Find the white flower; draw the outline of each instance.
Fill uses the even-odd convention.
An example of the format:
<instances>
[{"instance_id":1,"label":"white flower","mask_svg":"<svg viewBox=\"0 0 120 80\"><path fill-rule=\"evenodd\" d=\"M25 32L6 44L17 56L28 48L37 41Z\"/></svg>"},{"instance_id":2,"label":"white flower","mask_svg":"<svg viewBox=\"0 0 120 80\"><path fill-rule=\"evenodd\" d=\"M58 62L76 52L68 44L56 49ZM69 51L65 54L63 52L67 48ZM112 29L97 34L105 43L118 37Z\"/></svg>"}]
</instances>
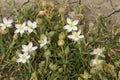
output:
<instances>
[{"instance_id":1,"label":"white flower","mask_svg":"<svg viewBox=\"0 0 120 80\"><path fill-rule=\"evenodd\" d=\"M93 55L105 57L104 54L102 54L105 49L103 48L96 48L98 49L93 49L95 50L91 53L89 54Z\"/></svg>"},{"instance_id":2,"label":"white flower","mask_svg":"<svg viewBox=\"0 0 120 80\"><path fill-rule=\"evenodd\" d=\"M33 48L33 43L31 42L30 41L28 45L22 45L22 51L25 53L29 53L35 51L37 48L37 46L34 46Z\"/></svg>"},{"instance_id":3,"label":"white flower","mask_svg":"<svg viewBox=\"0 0 120 80\"><path fill-rule=\"evenodd\" d=\"M81 30L77 31L79 32L72 32L72 35L68 35L68 38L73 39L71 40L77 41L82 38L84 38L84 35L81 35Z\"/></svg>"},{"instance_id":4,"label":"white flower","mask_svg":"<svg viewBox=\"0 0 120 80\"><path fill-rule=\"evenodd\" d=\"M96 58L91 60L92 66L95 66L100 64L104 61L97 58Z\"/></svg>"},{"instance_id":5,"label":"white flower","mask_svg":"<svg viewBox=\"0 0 120 80\"><path fill-rule=\"evenodd\" d=\"M27 30L29 33L33 32L33 30L37 27L37 23L35 22L32 23L29 19L27 22Z\"/></svg>"},{"instance_id":6,"label":"white flower","mask_svg":"<svg viewBox=\"0 0 120 80\"><path fill-rule=\"evenodd\" d=\"M17 24L14 26L18 29L13 33L20 33L22 35L25 31L27 29L26 24L26 22L22 23L24 24Z\"/></svg>"},{"instance_id":7,"label":"white flower","mask_svg":"<svg viewBox=\"0 0 120 80\"><path fill-rule=\"evenodd\" d=\"M64 29L67 29L68 32L71 32L73 30L77 30L77 26L76 25L78 24L78 20L73 20L75 21L70 20L70 18L67 18L67 22L68 24L64 26Z\"/></svg>"},{"instance_id":8,"label":"white flower","mask_svg":"<svg viewBox=\"0 0 120 80\"><path fill-rule=\"evenodd\" d=\"M14 21L10 19L8 19L8 21L6 17L3 18L3 23L0 23L0 27L2 27L0 29L3 30L4 30L8 27L12 27L12 22Z\"/></svg>"},{"instance_id":9,"label":"white flower","mask_svg":"<svg viewBox=\"0 0 120 80\"><path fill-rule=\"evenodd\" d=\"M44 45L48 44L47 43L47 37L45 35L41 35L41 39L39 40L40 46L41 49Z\"/></svg>"},{"instance_id":10,"label":"white flower","mask_svg":"<svg viewBox=\"0 0 120 80\"><path fill-rule=\"evenodd\" d=\"M19 64L19 62L23 63L27 63L26 62L30 57L31 56L27 53L22 54L20 53L19 53L18 56L19 58L16 60Z\"/></svg>"}]
</instances>

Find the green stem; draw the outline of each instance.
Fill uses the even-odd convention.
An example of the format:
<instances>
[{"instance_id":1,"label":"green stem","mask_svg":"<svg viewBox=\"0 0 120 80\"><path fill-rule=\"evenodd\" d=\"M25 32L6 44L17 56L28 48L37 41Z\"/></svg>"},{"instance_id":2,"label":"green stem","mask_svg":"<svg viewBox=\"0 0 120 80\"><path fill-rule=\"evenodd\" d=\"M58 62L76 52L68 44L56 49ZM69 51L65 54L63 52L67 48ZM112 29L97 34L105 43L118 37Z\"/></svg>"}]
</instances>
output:
<instances>
[{"instance_id":1,"label":"green stem","mask_svg":"<svg viewBox=\"0 0 120 80\"><path fill-rule=\"evenodd\" d=\"M2 34L0 34L0 48L1 52L0 53L3 53L3 45L2 47L3 43L2 38Z\"/></svg>"},{"instance_id":2,"label":"green stem","mask_svg":"<svg viewBox=\"0 0 120 80\"><path fill-rule=\"evenodd\" d=\"M48 56L46 59L46 62L45 69L47 69L49 58Z\"/></svg>"},{"instance_id":3,"label":"green stem","mask_svg":"<svg viewBox=\"0 0 120 80\"><path fill-rule=\"evenodd\" d=\"M31 71L35 72L35 70L32 65L30 61L29 60L28 64L30 68L30 72Z\"/></svg>"}]
</instances>

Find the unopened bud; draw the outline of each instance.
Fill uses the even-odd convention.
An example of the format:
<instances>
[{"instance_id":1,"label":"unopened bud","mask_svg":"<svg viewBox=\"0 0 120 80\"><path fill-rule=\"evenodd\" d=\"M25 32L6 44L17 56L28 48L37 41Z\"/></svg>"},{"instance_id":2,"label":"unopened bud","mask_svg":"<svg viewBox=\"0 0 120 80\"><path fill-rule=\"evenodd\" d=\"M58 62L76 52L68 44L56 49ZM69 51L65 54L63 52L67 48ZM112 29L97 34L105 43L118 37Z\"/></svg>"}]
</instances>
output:
<instances>
[{"instance_id":1,"label":"unopened bud","mask_svg":"<svg viewBox=\"0 0 120 80\"><path fill-rule=\"evenodd\" d=\"M63 72L63 68L59 68L58 71L59 73Z\"/></svg>"},{"instance_id":2,"label":"unopened bud","mask_svg":"<svg viewBox=\"0 0 120 80\"><path fill-rule=\"evenodd\" d=\"M78 77L78 80L84 80L80 77Z\"/></svg>"},{"instance_id":3,"label":"unopened bud","mask_svg":"<svg viewBox=\"0 0 120 80\"><path fill-rule=\"evenodd\" d=\"M84 15L82 14L77 15L79 16L81 22L84 18Z\"/></svg>"},{"instance_id":4,"label":"unopened bud","mask_svg":"<svg viewBox=\"0 0 120 80\"><path fill-rule=\"evenodd\" d=\"M38 16L44 16L45 15L45 11L39 11Z\"/></svg>"},{"instance_id":5,"label":"unopened bud","mask_svg":"<svg viewBox=\"0 0 120 80\"><path fill-rule=\"evenodd\" d=\"M45 9L46 7L46 1L42 1L42 5Z\"/></svg>"},{"instance_id":6,"label":"unopened bud","mask_svg":"<svg viewBox=\"0 0 120 80\"><path fill-rule=\"evenodd\" d=\"M59 46L63 46L64 45L64 41L65 40L62 39L58 40L58 44Z\"/></svg>"},{"instance_id":7,"label":"unopened bud","mask_svg":"<svg viewBox=\"0 0 120 80\"><path fill-rule=\"evenodd\" d=\"M0 34L4 34L9 33L5 30L1 30L0 28Z\"/></svg>"},{"instance_id":8,"label":"unopened bud","mask_svg":"<svg viewBox=\"0 0 120 80\"><path fill-rule=\"evenodd\" d=\"M51 56L51 54L50 50L47 50L44 54L44 55L46 58Z\"/></svg>"},{"instance_id":9,"label":"unopened bud","mask_svg":"<svg viewBox=\"0 0 120 80\"><path fill-rule=\"evenodd\" d=\"M16 59L16 56L13 56L12 58L12 62L13 60L15 63Z\"/></svg>"},{"instance_id":10,"label":"unopened bud","mask_svg":"<svg viewBox=\"0 0 120 80\"><path fill-rule=\"evenodd\" d=\"M14 77L10 77L9 80L15 80L15 78Z\"/></svg>"},{"instance_id":11,"label":"unopened bud","mask_svg":"<svg viewBox=\"0 0 120 80\"><path fill-rule=\"evenodd\" d=\"M119 43L120 41L120 36L119 38Z\"/></svg>"},{"instance_id":12,"label":"unopened bud","mask_svg":"<svg viewBox=\"0 0 120 80\"><path fill-rule=\"evenodd\" d=\"M55 8L55 4L52 2L50 2L49 5L50 7Z\"/></svg>"},{"instance_id":13,"label":"unopened bud","mask_svg":"<svg viewBox=\"0 0 120 80\"><path fill-rule=\"evenodd\" d=\"M42 22L43 23L42 19L38 18L36 20L37 24L41 26Z\"/></svg>"},{"instance_id":14,"label":"unopened bud","mask_svg":"<svg viewBox=\"0 0 120 80\"><path fill-rule=\"evenodd\" d=\"M80 5L80 12L82 13L84 9L84 5Z\"/></svg>"},{"instance_id":15,"label":"unopened bud","mask_svg":"<svg viewBox=\"0 0 120 80\"><path fill-rule=\"evenodd\" d=\"M16 34L13 35L13 40L17 40L18 39L18 35Z\"/></svg>"},{"instance_id":16,"label":"unopened bud","mask_svg":"<svg viewBox=\"0 0 120 80\"><path fill-rule=\"evenodd\" d=\"M37 72L33 72L31 75L31 76L30 80L38 80L36 73Z\"/></svg>"},{"instance_id":17,"label":"unopened bud","mask_svg":"<svg viewBox=\"0 0 120 80\"><path fill-rule=\"evenodd\" d=\"M65 14L65 9L67 8L62 7L60 8L59 8L58 12L61 14Z\"/></svg>"},{"instance_id":18,"label":"unopened bud","mask_svg":"<svg viewBox=\"0 0 120 80\"><path fill-rule=\"evenodd\" d=\"M55 71L57 68L57 64L50 63L49 68L53 71Z\"/></svg>"},{"instance_id":19,"label":"unopened bud","mask_svg":"<svg viewBox=\"0 0 120 80\"><path fill-rule=\"evenodd\" d=\"M51 37L53 37L53 36L55 33L55 31L51 31L51 33L50 31L48 35Z\"/></svg>"},{"instance_id":20,"label":"unopened bud","mask_svg":"<svg viewBox=\"0 0 120 80\"><path fill-rule=\"evenodd\" d=\"M0 80L2 80L3 77L0 73Z\"/></svg>"},{"instance_id":21,"label":"unopened bud","mask_svg":"<svg viewBox=\"0 0 120 80\"><path fill-rule=\"evenodd\" d=\"M65 37L65 35L62 31L59 35L59 39L64 39Z\"/></svg>"},{"instance_id":22,"label":"unopened bud","mask_svg":"<svg viewBox=\"0 0 120 80\"><path fill-rule=\"evenodd\" d=\"M41 61L41 64L40 62L39 67L43 67L45 65L45 61Z\"/></svg>"}]
</instances>

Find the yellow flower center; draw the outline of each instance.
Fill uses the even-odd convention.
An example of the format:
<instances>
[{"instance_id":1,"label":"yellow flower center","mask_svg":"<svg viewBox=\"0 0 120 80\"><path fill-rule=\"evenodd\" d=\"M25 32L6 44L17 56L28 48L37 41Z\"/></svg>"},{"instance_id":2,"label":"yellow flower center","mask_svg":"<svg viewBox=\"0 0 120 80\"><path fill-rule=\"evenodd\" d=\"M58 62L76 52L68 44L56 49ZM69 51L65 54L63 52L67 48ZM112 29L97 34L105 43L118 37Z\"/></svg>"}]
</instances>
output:
<instances>
[{"instance_id":1,"label":"yellow flower center","mask_svg":"<svg viewBox=\"0 0 120 80\"><path fill-rule=\"evenodd\" d=\"M79 35L76 33L74 33L74 35L77 39Z\"/></svg>"},{"instance_id":2,"label":"yellow flower center","mask_svg":"<svg viewBox=\"0 0 120 80\"><path fill-rule=\"evenodd\" d=\"M32 24L28 24L28 26L29 28L33 28Z\"/></svg>"},{"instance_id":3,"label":"yellow flower center","mask_svg":"<svg viewBox=\"0 0 120 80\"><path fill-rule=\"evenodd\" d=\"M71 27L75 26L74 25L73 22L70 24L68 25Z\"/></svg>"},{"instance_id":4,"label":"yellow flower center","mask_svg":"<svg viewBox=\"0 0 120 80\"><path fill-rule=\"evenodd\" d=\"M21 60L23 60L27 59L26 58L23 54L21 58L23 59Z\"/></svg>"},{"instance_id":5,"label":"yellow flower center","mask_svg":"<svg viewBox=\"0 0 120 80\"><path fill-rule=\"evenodd\" d=\"M22 30L23 28L23 27L20 23L19 25L19 29Z\"/></svg>"},{"instance_id":6,"label":"yellow flower center","mask_svg":"<svg viewBox=\"0 0 120 80\"><path fill-rule=\"evenodd\" d=\"M28 48L27 46L29 52L31 48L28 44Z\"/></svg>"},{"instance_id":7,"label":"yellow flower center","mask_svg":"<svg viewBox=\"0 0 120 80\"><path fill-rule=\"evenodd\" d=\"M44 43L44 39L41 39L40 41L43 45Z\"/></svg>"}]
</instances>

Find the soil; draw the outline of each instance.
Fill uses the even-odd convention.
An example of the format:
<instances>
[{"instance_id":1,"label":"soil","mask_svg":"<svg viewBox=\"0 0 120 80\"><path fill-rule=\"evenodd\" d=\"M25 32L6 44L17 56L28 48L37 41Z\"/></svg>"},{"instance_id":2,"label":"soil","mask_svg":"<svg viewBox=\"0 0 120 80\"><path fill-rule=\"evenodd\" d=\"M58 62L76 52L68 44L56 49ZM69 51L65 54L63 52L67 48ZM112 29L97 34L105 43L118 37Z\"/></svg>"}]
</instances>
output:
<instances>
[{"instance_id":1,"label":"soil","mask_svg":"<svg viewBox=\"0 0 120 80\"><path fill-rule=\"evenodd\" d=\"M65 2L70 4L69 6L73 5L73 6L77 4L79 4L77 5L81 4L85 5L86 9L85 7L85 18L87 21L96 20L97 16L102 15L104 15L106 17L111 17L112 19L112 23L116 23L120 25L120 0L45 0L48 2L52 1L53 2L58 5L61 4L65 3ZM18 8L24 4L24 3L28 1L28 0L0 0L0 6L2 11L2 15L4 16L8 16L13 10L14 9ZM36 2L36 0L29 0L29 1L27 5L26 3L27 6L31 6L35 4ZM10 4L13 3L18 4L15 6ZM11 5L9 8L9 4Z\"/></svg>"}]
</instances>

